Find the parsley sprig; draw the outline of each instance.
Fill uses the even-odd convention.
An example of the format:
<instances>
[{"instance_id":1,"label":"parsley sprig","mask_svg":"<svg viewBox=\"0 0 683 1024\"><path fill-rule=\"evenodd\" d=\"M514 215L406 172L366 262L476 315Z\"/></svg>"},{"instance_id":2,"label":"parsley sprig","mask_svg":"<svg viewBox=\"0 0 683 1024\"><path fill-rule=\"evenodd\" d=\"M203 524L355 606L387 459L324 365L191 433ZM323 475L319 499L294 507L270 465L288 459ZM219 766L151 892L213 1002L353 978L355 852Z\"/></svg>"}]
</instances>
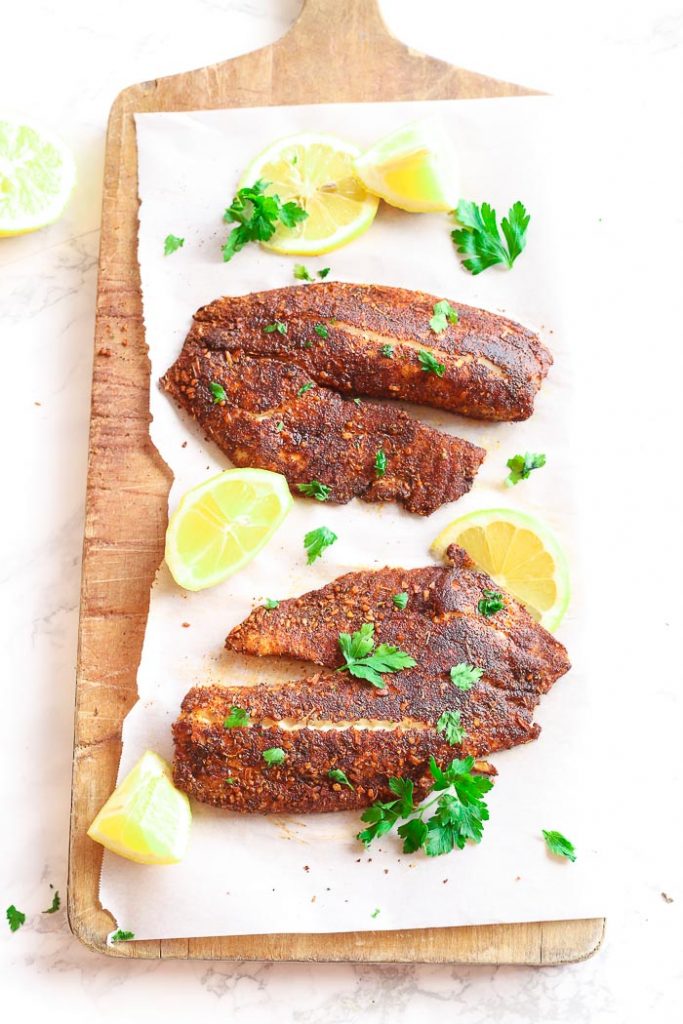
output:
<instances>
[{"instance_id":1,"label":"parsley sprig","mask_svg":"<svg viewBox=\"0 0 683 1024\"><path fill-rule=\"evenodd\" d=\"M477 608L478 612L487 618L492 616L503 609L505 606L503 597L501 593L497 591L485 589L483 592L483 597L478 601Z\"/></svg>"},{"instance_id":2,"label":"parsley sprig","mask_svg":"<svg viewBox=\"0 0 683 1024\"><path fill-rule=\"evenodd\" d=\"M9 928L12 932L16 932L26 921L26 915L17 909L13 904L6 908L6 916Z\"/></svg>"},{"instance_id":3,"label":"parsley sprig","mask_svg":"<svg viewBox=\"0 0 683 1024\"><path fill-rule=\"evenodd\" d=\"M243 709L238 706L232 706L228 715L224 720L223 725L225 729L248 727L250 716L248 710Z\"/></svg>"},{"instance_id":4,"label":"parsley sprig","mask_svg":"<svg viewBox=\"0 0 683 1024\"><path fill-rule=\"evenodd\" d=\"M458 710L446 710L440 717L436 724L437 732L442 733L447 741L451 746L461 744L467 735L464 730L461 723L461 712Z\"/></svg>"},{"instance_id":5,"label":"parsley sprig","mask_svg":"<svg viewBox=\"0 0 683 1024\"><path fill-rule=\"evenodd\" d=\"M403 853L412 853L422 848L428 856L436 856L451 852L454 848L463 849L468 840L480 842L485 821L489 818L488 808L483 797L494 785L488 777L471 774L474 757L452 761L443 771L432 756L430 760L430 772L434 781L432 789L440 794L421 806L414 804L412 779L391 778L388 785L398 799L386 802L377 801L363 812L361 820L368 823L368 827L359 833L357 838L367 846L375 839L389 832L399 820L406 819L396 830L403 840ZM436 811L424 820L426 813L434 806Z\"/></svg>"},{"instance_id":6,"label":"parsley sprig","mask_svg":"<svg viewBox=\"0 0 683 1024\"><path fill-rule=\"evenodd\" d=\"M298 490L304 495L315 499L322 502L329 498L331 491L330 487L316 480L313 480L307 483L300 483L296 485Z\"/></svg>"},{"instance_id":7,"label":"parsley sprig","mask_svg":"<svg viewBox=\"0 0 683 1024\"><path fill-rule=\"evenodd\" d=\"M433 373L439 377L443 377L445 372L445 365L438 361L434 355L427 350L420 350L418 353L418 358L421 365L421 369L425 372Z\"/></svg>"},{"instance_id":8,"label":"parsley sprig","mask_svg":"<svg viewBox=\"0 0 683 1024\"><path fill-rule=\"evenodd\" d=\"M346 662L336 671L349 671L351 675L366 680L379 689L387 687L381 673L392 673L413 667L418 664L411 656L395 647L387 644L375 645L374 623L364 623L359 630L351 634L339 633L339 646Z\"/></svg>"},{"instance_id":9,"label":"parsley sprig","mask_svg":"<svg viewBox=\"0 0 683 1024\"><path fill-rule=\"evenodd\" d=\"M283 204L276 194L266 196L265 191L270 183L261 179L250 187L242 188L238 190L230 205L225 211L223 220L229 223L235 222L238 226L233 229L222 249L224 261L228 261L248 243L252 241L266 241L271 238L279 224L290 229L308 217L308 213L299 205L292 201Z\"/></svg>"},{"instance_id":10,"label":"parsley sprig","mask_svg":"<svg viewBox=\"0 0 683 1024\"><path fill-rule=\"evenodd\" d=\"M306 533L304 537L304 545L307 556L307 564L311 564L319 557L320 557L325 549L333 544L338 538L336 534L327 527L323 526Z\"/></svg>"},{"instance_id":11,"label":"parsley sprig","mask_svg":"<svg viewBox=\"0 0 683 1024\"><path fill-rule=\"evenodd\" d=\"M462 261L465 268L475 276L493 265L504 264L510 269L526 245L526 233L530 219L523 204L519 201L515 202L501 222L505 243L501 239L495 210L487 203L482 203L480 207L472 201L460 200L454 213L455 219L461 226L450 233L459 254L467 257Z\"/></svg>"},{"instance_id":12,"label":"parsley sprig","mask_svg":"<svg viewBox=\"0 0 683 1024\"><path fill-rule=\"evenodd\" d=\"M164 240L164 255L166 256L175 252L184 245L185 239L169 233Z\"/></svg>"},{"instance_id":13,"label":"parsley sprig","mask_svg":"<svg viewBox=\"0 0 683 1024\"><path fill-rule=\"evenodd\" d=\"M354 791L354 787L343 770L339 769L332 769L328 771L328 776L333 782L337 782L341 785L346 786Z\"/></svg>"},{"instance_id":14,"label":"parsley sprig","mask_svg":"<svg viewBox=\"0 0 683 1024\"><path fill-rule=\"evenodd\" d=\"M452 684L462 691L467 691L471 689L475 682L479 680L483 674L483 670L468 663L460 663L450 669L450 676Z\"/></svg>"},{"instance_id":15,"label":"parsley sprig","mask_svg":"<svg viewBox=\"0 0 683 1024\"><path fill-rule=\"evenodd\" d=\"M507 460L506 466L510 469L510 473L506 479L506 483L510 485L515 485L519 482L528 478L533 470L543 467L546 463L546 456L542 453L530 453L528 452L523 455L518 454Z\"/></svg>"}]
</instances>

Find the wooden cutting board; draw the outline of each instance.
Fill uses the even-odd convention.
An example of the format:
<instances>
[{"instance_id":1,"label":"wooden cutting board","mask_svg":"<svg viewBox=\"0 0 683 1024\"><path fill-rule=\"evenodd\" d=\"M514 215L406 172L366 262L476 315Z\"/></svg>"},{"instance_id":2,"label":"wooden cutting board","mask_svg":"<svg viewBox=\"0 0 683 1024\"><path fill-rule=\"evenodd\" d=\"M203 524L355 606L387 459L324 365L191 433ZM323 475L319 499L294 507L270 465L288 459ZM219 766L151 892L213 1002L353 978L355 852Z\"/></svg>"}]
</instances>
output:
<instances>
[{"instance_id":1,"label":"wooden cutting board","mask_svg":"<svg viewBox=\"0 0 683 1024\"><path fill-rule=\"evenodd\" d=\"M68 916L73 933L89 948L114 955L141 958L554 964L585 959L598 949L604 932L604 919L382 932L147 940L106 947L106 935L118 925L97 898L103 849L86 837L86 829L114 787L120 757L122 720L136 700L136 678L148 611L150 587L163 555L170 474L149 440L149 365L143 330L139 274L136 256L138 198L134 113L307 103L418 100L524 95L531 91L470 72L415 52L390 35L373 0L306 0L301 16L287 35L275 44L223 63L128 88L115 100L108 123L98 288L78 658L68 894Z\"/></svg>"}]
</instances>

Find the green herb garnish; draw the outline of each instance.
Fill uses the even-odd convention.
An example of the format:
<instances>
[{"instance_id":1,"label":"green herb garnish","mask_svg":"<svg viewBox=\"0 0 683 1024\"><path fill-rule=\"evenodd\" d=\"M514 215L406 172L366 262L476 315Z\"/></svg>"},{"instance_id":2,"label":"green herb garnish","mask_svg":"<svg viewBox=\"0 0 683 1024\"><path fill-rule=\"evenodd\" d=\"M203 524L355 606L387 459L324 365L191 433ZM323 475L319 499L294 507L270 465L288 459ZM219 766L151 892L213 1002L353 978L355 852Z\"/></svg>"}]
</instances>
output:
<instances>
[{"instance_id":1,"label":"green herb garnish","mask_svg":"<svg viewBox=\"0 0 683 1024\"><path fill-rule=\"evenodd\" d=\"M439 377L443 377L445 370L445 365L438 361L431 352L421 349L418 353L418 357L423 371L435 374Z\"/></svg>"},{"instance_id":2,"label":"green herb garnish","mask_svg":"<svg viewBox=\"0 0 683 1024\"><path fill-rule=\"evenodd\" d=\"M388 344L384 344L386 345L382 345L380 350L383 356L389 358L393 358L394 350L394 346Z\"/></svg>"},{"instance_id":3,"label":"green herb garnish","mask_svg":"<svg viewBox=\"0 0 683 1024\"><path fill-rule=\"evenodd\" d=\"M399 609L404 609L407 605L409 597L408 592L400 592L393 595L392 599L393 605Z\"/></svg>"},{"instance_id":4,"label":"green herb garnish","mask_svg":"<svg viewBox=\"0 0 683 1024\"><path fill-rule=\"evenodd\" d=\"M229 776L225 778L225 783L229 785L234 785L238 782L237 781L234 777L230 776Z\"/></svg>"},{"instance_id":5,"label":"green herb garnish","mask_svg":"<svg viewBox=\"0 0 683 1024\"><path fill-rule=\"evenodd\" d=\"M128 931L119 929L113 933L111 937L111 942L115 943L127 941L134 939L134 934L132 931Z\"/></svg>"},{"instance_id":6,"label":"green herb garnish","mask_svg":"<svg viewBox=\"0 0 683 1024\"><path fill-rule=\"evenodd\" d=\"M331 492L330 487L316 480L306 483L301 483L296 485L299 491L306 496L311 497L321 502L327 500Z\"/></svg>"},{"instance_id":7,"label":"green herb garnish","mask_svg":"<svg viewBox=\"0 0 683 1024\"><path fill-rule=\"evenodd\" d=\"M447 741L451 746L461 744L464 739L466 734L461 724L461 712L458 710L448 710L441 715L436 726L438 732L443 733Z\"/></svg>"},{"instance_id":8,"label":"green herb garnish","mask_svg":"<svg viewBox=\"0 0 683 1024\"><path fill-rule=\"evenodd\" d=\"M430 756L430 771L434 780L433 790L441 794L419 807L415 806L413 799L413 783L410 779L394 778L389 779L389 787L397 796L396 800L385 802L377 801L363 812L361 820L368 823L368 827L359 833L357 838L367 846L375 839L389 832L400 819L408 819L396 829L403 840L403 853L412 853L422 848L428 856L436 856L451 852L454 848L463 849L469 839L477 843L481 840L485 820L490 816L483 796L494 786L490 779L470 773L475 761L473 757L453 761L443 771ZM436 811L425 820L425 813L435 805Z\"/></svg>"},{"instance_id":9,"label":"green herb garnish","mask_svg":"<svg viewBox=\"0 0 683 1024\"><path fill-rule=\"evenodd\" d=\"M307 563L310 565L322 554L325 549L331 545L338 539L337 535L326 527L322 526L307 533L304 538L304 545L307 555Z\"/></svg>"},{"instance_id":10,"label":"green herb garnish","mask_svg":"<svg viewBox=\"0 0 683 1024\"><path fill-rule=\"evenodd\" d=\"M248 727L250 715L248 711L237 706L232 706L228 715L224 720L223 725L225 729Z\"/></svg>"},{"instance_id":11,"label":"green herb garnish","mask_svg":"<svg viewBox=\"0 0 683 1024\"><path fill-rule=\"evenodd\" d=\"M286 758L286 752L280 747L274 747L263 751L262 756L265 762L270 765L274 765L281 764Z\"/></svg>"},{"instance_id":12,"label":"green herb garnish","mask_svg":"<svg viewBox=\"0 0 683 1024\"><path fill-rule=\"evenodd\" d=\"M433 309L433 315L429 322L431 330L438 334L446 330L448 324L456 324L459 318L457 311L452 308L447 300L441 300L434 304Z\"/></svg>"},{"instance_id":13,"label":"green herb garnish","mask_svg":"<svg viewBox=\"0 0 683 1024\"><path fill-rule=\"evenodd\" d=\"M552 854L564 857L568 859L573 863L576 859L575 846L558 831L550 831L542 830L543 835L548 849Z\"/></svg>"},{"instance_id":14,"label":"green herb garnish","mask_svg":"<svg viewBox=\"0 0 683 1024\"><path fill-rule=\"evenodd\" d=\"M287 324L281 321L275 321L272 323L264 326L264 333L272 333L276 332L276 331L282 335L287 335Z\"/></svg>"},{"instance_id":15,"label":"green herb garnish","mask_svg":"<svg viewBox=\"0 0 683 1024\"><path fill-rule=\"evenodd\" d=\"M209 387L212 394L214 404L219 404L225 401L227 396L224 388L218 383L214 381L210 381Z\"/></svg>"},{"instance_id":16,"label":"green herb garnish","mask_svg":"<svg viewBox=\"0 0 683 1024\"><path fill-rule=\"evenodd\" d=\"M293 270L293 275L295 279L310 282L314 280L309 273L307 269L304 265L299 264L295 264Z\"/></svg>"},{"instance_id":17,"label":"green herb garnish","mask_svg":"<svg viewBox=\"0 0 683 1024\"><path fill-rule=\"evenodd\" d=\"M344 633L339 633L339 646L346 663L335 671L349 671L351 675L365 680L381 690L387 686L380 673L391 673L414 667L417 663L411 656L390 645L380 644L375 647L373 623L364 623L359 630L351 635Z\"/></svg>"},{"instance_id":18,"label":"green herb garnish","mask_svg":"<svg viewBox=\"0 0 683 1024\"><path fill-rule=\"evenodd\" d=\"M376 477L381 478L386 474L387 460L386 455L382 449L381 449L376 452L374 465Z\"/></svg>"},{"instance_id":19,"label":"green herb garnish","mask_svg":"<svg viewBox=\"0 0 683 1024\"><path fill-rule=\"evenodd\" d=\"M278 608L280 603L278 600L274 599L267 598L264 602L264 607L268 610L272 610Z\"/></svg>"},{"instance_id":20,"label":"green herb garnish","mask_svg":"<svg viewBox=\"0 0 683 1024\"><path fill-rule=\"evenodd\" d=\"M164 240L164 255L166 256L172 254L184 245L185 239L169 233Z\"/></svg>"},{"instance_id":21,"label":"green herb garnish","mask_svg":"<svg viewBox=\"0 0 683 1024\"><path fill-rule=\"evenodd\" d=\"M278 223L286 227L293 227L309 216L303 207L292 201L283 204L277 195L266 195L265 190L270 183L260 179L253 186L239 189L229 207L225 211L224 222L236 222L238 226L233 229L222 249L224 261L228 261L250 241L268 241L275 232Z\"/></svg>"},{"instance_id":22,"label":"green herb garnish","mask_svg":"<svg viewBox=\"0 0 683 1024\"><path fill-rule=\"evenodd\" d=\"M284 427L284 421L280 421L276 424L276 428L275 428L277 432L281 432L282 431Z\"/></svg>"},{"instance_id":23,"label":"green herb garnish","mask_svg":"<svg viewBox=\"0 0 683 1024\"><path fill-rule=\"evenodd\" d=\"M483 674L483 670L467 663L460 663L450 669L450 675L451 681L456 687L462 691L467 691L480 679Z\"/></svg>"},{"instance_id":24,"label":"green herb garnish","mask_svg":"<svg viewBox=\"0 0 683 1024\"><path fill-rule=\"evenodd\" d=\"M483 598L479 600L477 607L479 613L486 617L490 617L504 608L504 601L501 592L490 590L483 590Z\"/></svg>"},{"instance_id":25,"label":"green herb garnish","mask_svg":"<svg viewBox=\"0 0 683 1024\"><path fill-rule=\"evenodd\" d=\"M377 917L380 913L380 908L375 908L375 910L370 915L373 919Z\"/></svg>"},{"instance_id":26,"label":"green herb garnish","mask_svg":"<svg viewBox=\"0 0 683 1024\"><path fill-rule=\"evenodd\" d=\"M457 248L458 253L467 257L463 262L463 266L474 275L496 264L504 264L510 269L526 245L526 232L530 219L522 203L518 201L510 208L507 218L502 218L501 225L507 248L501 239L496 218L496 211L487 203L482 203L481 208L471 201L460 200L454 215L461 227L452 231L451 236Z\"/></svg>"},{"instance_id":27,"label":"green herb garnish","mask_svg":"<svg viewBox=\"0 0 683 1024\"><path fill-rule=\"evenodd\" d=\"M315 331L321 338L326 339L329 337L329 331L326 325L318 323L313 326Z\"/></svg>"},{"instance_id":28,"label":"green herb garnish","mask_svg":"<svg viewBox=\"0 0 683 1024\"><path fill-rule=\"evenodd\" d=\"M516 485L520 480L524 480L528 478L533 470L543 467L546 463L546 458L545 454L539 453L530 453L528 452L523 455L518 454L508 460L506 464L511 471L505 481L510 485Z\"/></svg>"},{"instance_id":29,"label":"green herb garnish","mask_svg":"<svg viewBox=\"0 0 683 1024\"><path fill-rule=\"evenodd\" d=\"M60 909L61 905L61 900L60 896L59 891L55 890L53 894L51 906L41 913L47 914L51 914L55 913Z\"/></svg>"},{"instance_id":30,"label":"green herb garnish","mask_svg":"<svg viewBox=\"0 0 683 1024\"><path fill-rule=\"evenodd\" d=\"M331 769L328 773L328 777L332 780L348 787L353 790L354 786L350 782L344 771L340 769Z\"/></svg>"},{"instance_id":31,"label":"green herb garnish","mask_svg":"<svg viewBox=\"0 0 683 1024\"><path fill-rule=\"evenodd\" d=\"M320 279L325 279L329 274L331 269L330 267L326 267L320 269L316 271L317 275Z\"/></svg>"},{"instance_id":32,"label":"green herb garnish","mask_svg":"<svg viewBox=\"0 0 683 1024\"><path fill-rule=\"evenodd\" d=\"M10 905L6 910L6 916L10 930L15 933L26 921L26 915L17 909L15 905Z\"/></svg>"},{"instance_id":33,"label":"green herb garnish","mask_svg":"<svg viewBox=\"0 0 683 1024\"><path fill-rule=\"evenodd\" d=\"M301 397L303 395L314 387L314 383L311 380L300 387L297 392L297 396Z\"/></svg>"}]
</instances>

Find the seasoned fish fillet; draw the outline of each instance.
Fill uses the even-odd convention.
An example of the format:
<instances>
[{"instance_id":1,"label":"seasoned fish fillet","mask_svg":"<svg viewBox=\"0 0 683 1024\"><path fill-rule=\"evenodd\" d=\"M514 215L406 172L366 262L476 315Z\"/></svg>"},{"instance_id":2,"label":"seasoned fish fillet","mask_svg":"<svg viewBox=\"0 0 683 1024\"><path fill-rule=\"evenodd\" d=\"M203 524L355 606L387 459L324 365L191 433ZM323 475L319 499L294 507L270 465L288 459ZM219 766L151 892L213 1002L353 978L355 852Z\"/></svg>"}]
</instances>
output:
<instances>
[{"instance_id":1,"label":"seasoned fish fillet","mask_svg":"<svg viewBox=\"0 0 683 1024\"><path fill-rule=\"evenodd\" d=\"M240 811L323 811L365 806L378 798L389 800L388 777L403 774L412 778L420 795L428 788L428 756L441 761L469 755L479 758L536 738L540 730L532 718L540 698L570 666L566 650L508 594L504 609L488 619L476 609L484 590L499 589L488 576L477 569L463 550L452 545L448 552L450 566L353 572L296 599L283 600L275 610L257 609L229 634L225 645L232 650L253 655L288 655L316 662L328 670L310 679L274 686L195 688L187 696L175 727L175 784L197 799ZM416 667L385 675L384 691L345 673L329 672L344 664L338 642L340 632L356 632L364 622L374 622L376 642L397 646L417 660ZM444 711L458 711L465 738L452 747L435 727ZM453 685L449 669L464 662L483 669L483 676L467 691ZM227 730L221 725L232 704L250 711L250 727ZM266 765L261 752L271 747L282 747L288 755L282 765ZM327 772L336 768L344 771L355 788L332 784ZM394 606L392 596L405 591L410 596L405 610Z\"/></svg>"},{"instance_id":2,"label":"seasoned fish fillet","mask_svg":"<svg viewBox=\"0 0 683 1024\"><path fill-rule=\"evenodd\" d=\"M300 366L310 379L346 394L403 399L485 420L517 421L527 419L533 411L534 400L553 358L534 332L504 317L450 300L451 306L458 311L458 322L437 335L429 326L438 297L401 288L333 282L281 288L237 297L223 297L198 310L185 343L188 347L273 357ZM427 352L443 366L442 376L425 370L419 353ZM276 321L286 325L286 333L263 330ZM328 336L321 338L315 324L323 326Z\"/></svg>"},{"instance_id":3,"label":"seasoned fish fillet","mask_svg":"<svg viewBox=\"0 0 683 1024\"><path fill-rule=\"evenodd\" d=\"M428 515L444 503L455 500L470 489L485 450L418 422L396 407L369 403L356 404L326 387L314 384L303 368L274 359L186 345L179 358L161 381L166 390L197 419L206 432L236 466L255 466L284 474L295 494L297 485L317 481L330 487L329 501L345 503L355 496L369 502L395 501L404 505L408 511ZM221 401L217 403L210 384L223 388ZM385 462L383 475L377 469L378 452L382 452Z\"/></svg>"},{"instance_id":4,"label":"seasoned fish fillet","mask_svg":"<svg viewBox=\"0 0 683 1024\"><path fill-rule=\"evenodd\" d=\"M397 699L377 697L378 691L347 676L327 674L277 686L230 687L216 686L193 688L184 699L180 716L173 727L175 745L174 778L176 786L197 800L239 812L257 813L338 811L365 807L379 797L392 798L387 783L389 776L412 776L419 800L426 794L432 782L427 766L431 754L441 763L476 750L478 744L467 741L458 749L451 747L430 723L404 716ZM250 711L250 723L247 727L225 728L223 723L234 705ZM453 703L435 687L432 696L431 718ZM283 748L287 758L279 765L266 765L262 752L275 747ZM472 701L472 707L479 706L482 715L490 714L488 698L481 695ZM345 771L351 786L330 778L329 771L336 768ZM516 727L520 743L530 737L522 724ZM492 767L480 762L479 768L493 773Z\"/></svg>"}]
</instances>

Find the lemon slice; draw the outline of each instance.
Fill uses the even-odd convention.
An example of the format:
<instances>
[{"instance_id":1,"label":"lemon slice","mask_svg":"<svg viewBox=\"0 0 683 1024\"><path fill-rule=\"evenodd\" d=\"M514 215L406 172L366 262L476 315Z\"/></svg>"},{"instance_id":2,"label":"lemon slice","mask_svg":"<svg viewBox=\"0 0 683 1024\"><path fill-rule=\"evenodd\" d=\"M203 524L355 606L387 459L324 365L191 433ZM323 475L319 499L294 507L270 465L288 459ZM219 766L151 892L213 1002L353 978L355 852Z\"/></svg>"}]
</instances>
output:
<instances>
[{"instance_id":1,"label":"lemon slice","mask_svg":"<svg viewBox=\"0 0 683 1024\"><path fill-rule=\"evenodd\" d=\"M0 237L23 234L50 224L61 215L72 191L75 180L75 165L69 149L57 137L41 128L22 121L0 117Z\"/></svg>"},{"instance_id":2,"label":"lemon slice","mask_svg":"<svg viewBox=\"0 0 683 1024\"><path fill-rule=\"evenodd\" d=\"M305 133L279 140L264 151L251 163L242 176L240 187L252 185L261 178L269 183L266 193L278 195L283 202L295 201L307 211L308 217L292 228L279 227L269 240L261 243L268 249L286 255L317 255L331 251L349 243L368 229L374 220L378 205L377 197L369 194L354 174L354 159L360 155L360 148L332 135Z\"/></svg>"},{"instance_id":3,"label":"lemon slice","mask_svg":"<svg viewBox=\"0 0 683 1024\"><path fill-rule=\"evenodd\" d=\"M111 795L94 820L87 832L88 836L114 853L133 861L145 864L173 864L182 860L188 845L191 822L191 812L188 797L173 786L170 765L154 752L147 751Z\"/></svg>"},{"instance_id":4,"label":"lemon slice","mask_svg":"<svg viewBox=\"0 0 683 1024\"><path fill-rule=\"evenodd\" d=\"M285 478L279 474L265 470L249 468L236 468L224 472L187 491L169 521L166 537L165 560L176 582L186 589L195 591L207 588L223 581L247 564L268 541L287 515L293 503Z\"/></svg>"},{"instance_id":5,"label":"lemon slice","mask_svg":"<svg viewBox=\"0 0 683 1024\"><path fill-rule=\"evenodd\" d=\"M464 548L477 565L523 604L535 620L549 630L554 630L559 624L568 606L570 595L569 573L565 556L551 532L537 519L511 509L478 510L455 520L440 533L431 546L431 552L442 560L449 545L454 543Z\"/></svg>"},{"instance_id":6,"label":"lemon slice","mask_svg":"<svg viewBox=\"0 0 683 1024\"><path fill-rule=\"evenodd\" d=\"M456 207L460 196L459 187L458 160L453 146L441 122L436 118L427 118L407 125L380 140L355 161L356 174L367 189L395 207L412 212L450 211Z\"/></svg>"}]
</instances>

